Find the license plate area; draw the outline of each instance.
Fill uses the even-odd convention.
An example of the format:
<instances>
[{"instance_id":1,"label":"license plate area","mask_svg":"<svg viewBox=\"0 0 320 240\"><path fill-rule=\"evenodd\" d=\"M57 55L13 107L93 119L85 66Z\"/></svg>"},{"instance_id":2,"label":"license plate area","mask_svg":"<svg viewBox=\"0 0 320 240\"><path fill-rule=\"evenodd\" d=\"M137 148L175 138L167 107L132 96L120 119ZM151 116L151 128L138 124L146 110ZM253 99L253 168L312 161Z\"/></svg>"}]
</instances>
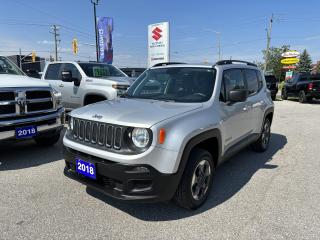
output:
<instances>
[{"instance_id":1,"label":"license plate area","mask_svg":"<svg viewBox=\"0 0 320 240\"><path fill-rule=\"evenodd\" d=\"M35 126L26 126L24 127L20 127L15 129L16 138L18 139L31 138L37 135L37 127Z\"/></svg>"},{"instance_id":2,"label":"license plate area","mask_svg":"<svg viewBox=\"0 0 320 240\"><path fill-rule=\"evenodd\" d=\"M85 161L81 159L76 159L76 172L80 174L89 178L97 180L96 179L96 168L95 164Z\"/></svg>"}]
</instances>

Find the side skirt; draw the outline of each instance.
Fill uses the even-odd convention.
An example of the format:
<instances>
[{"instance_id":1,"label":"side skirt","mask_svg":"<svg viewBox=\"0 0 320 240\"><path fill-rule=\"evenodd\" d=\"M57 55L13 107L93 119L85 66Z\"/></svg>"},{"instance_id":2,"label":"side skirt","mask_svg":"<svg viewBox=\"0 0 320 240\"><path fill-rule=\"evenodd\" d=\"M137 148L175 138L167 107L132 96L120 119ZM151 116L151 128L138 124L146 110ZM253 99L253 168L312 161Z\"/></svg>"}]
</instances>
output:
<instances>
[{"instance_id":1,"label":"side skirt","mask_svg":"<svg viewBox=\"0 0 320 240\"><path fill-rule=\"evenodd\" d=\"M260 134L255 134L257 133L253 134L252 134L236 143L227 150L222 158L222 162L226 161L227 160L237 153L257 140L260 136Z\"/></svg>"}]
</instances>

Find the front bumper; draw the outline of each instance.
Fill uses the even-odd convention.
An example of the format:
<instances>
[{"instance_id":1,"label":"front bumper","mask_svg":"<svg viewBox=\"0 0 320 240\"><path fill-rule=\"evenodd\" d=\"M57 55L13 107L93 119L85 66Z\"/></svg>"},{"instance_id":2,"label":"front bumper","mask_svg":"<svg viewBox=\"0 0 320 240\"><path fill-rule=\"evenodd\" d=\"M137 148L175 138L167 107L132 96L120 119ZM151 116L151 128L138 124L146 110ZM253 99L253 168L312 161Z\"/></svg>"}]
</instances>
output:
<instances>
[{"instance_id":1,"label":"front bumper","mask_svg":"<svg viewBox=\"0 0 320 240\"><path fill-rule=\"evenodd\" d=\"M137 202L151 202L166 201L171 199L175 193L180 179L178 174L165 174L161 173L149 165L138 164L128 165L106 160L86 154L80 152L64 146L64 154L66 166L65 169L65 175L107 195L117 199L134 201ZM93 180L85 177L76 172L76 159L78 158L93 163L96 168L97 179Z\"/></svg>"},{"instance_id":2,"label":"front bumper","mask_svg":"<svg viewBox=\"0 0 320 240\"><path fill-rule=\"evenodd\" d=\"M54 131L52 130L62 129L62 127L65 122L65 112L64 108L61 108L55 112L43 115L41 115L33 117L10 120L11 119L1 120L0 118L0 141L3 140L10 140L15 138L15 128L25 126L32 125L36 125L38 134L40 135L48 131Z\"/></svg>"}]
</instances>

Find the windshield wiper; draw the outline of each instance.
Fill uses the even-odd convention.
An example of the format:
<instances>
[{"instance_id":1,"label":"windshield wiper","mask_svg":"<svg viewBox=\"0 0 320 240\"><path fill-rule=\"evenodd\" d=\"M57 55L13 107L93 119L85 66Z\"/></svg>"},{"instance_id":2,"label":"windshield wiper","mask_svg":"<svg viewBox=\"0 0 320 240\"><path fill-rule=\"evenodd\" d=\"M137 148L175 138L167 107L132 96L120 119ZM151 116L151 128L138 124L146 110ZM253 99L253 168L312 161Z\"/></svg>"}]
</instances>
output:
<instances>
[{"instance_id":1,"label":"windshield wiper","mask_svg":"<svg viewBox=\"0 0 320 240\"><path fill-rule=\"evenodd\" d=\"M161 97L157 97L159 98L151 98L149 99L155 100L167 102L176 102L176 100L171 98Z\"/></svg>"},{"instance_id":2,"label":"windshield wiper","mask_svg":"<svg viewBox=\"0 0 320 240\"><path fill-rule=\"evenodd\" d=\"M118 97L123 98L136 98L134 96L130 95L126 92L122 94Z\"/></svg>"}]
</instances>

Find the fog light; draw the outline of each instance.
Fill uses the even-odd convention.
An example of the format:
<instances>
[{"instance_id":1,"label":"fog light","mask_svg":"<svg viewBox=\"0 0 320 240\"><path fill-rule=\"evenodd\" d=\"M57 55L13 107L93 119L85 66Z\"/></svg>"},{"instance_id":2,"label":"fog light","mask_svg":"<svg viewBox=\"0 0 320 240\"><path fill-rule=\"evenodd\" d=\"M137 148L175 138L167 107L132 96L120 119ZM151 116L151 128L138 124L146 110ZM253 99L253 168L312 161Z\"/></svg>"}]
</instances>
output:
<instances>
[{"instance_id":1,"label":"fog light","mask_svg":"<svg viewBox=\"0 0 320 240\"><path fill-rule=\"evenodd\" d=\"M135 167L125 172L128 173L150 173L150 171L147 167L139 166L137 167Z\"/></svg>"}]
</instances>

